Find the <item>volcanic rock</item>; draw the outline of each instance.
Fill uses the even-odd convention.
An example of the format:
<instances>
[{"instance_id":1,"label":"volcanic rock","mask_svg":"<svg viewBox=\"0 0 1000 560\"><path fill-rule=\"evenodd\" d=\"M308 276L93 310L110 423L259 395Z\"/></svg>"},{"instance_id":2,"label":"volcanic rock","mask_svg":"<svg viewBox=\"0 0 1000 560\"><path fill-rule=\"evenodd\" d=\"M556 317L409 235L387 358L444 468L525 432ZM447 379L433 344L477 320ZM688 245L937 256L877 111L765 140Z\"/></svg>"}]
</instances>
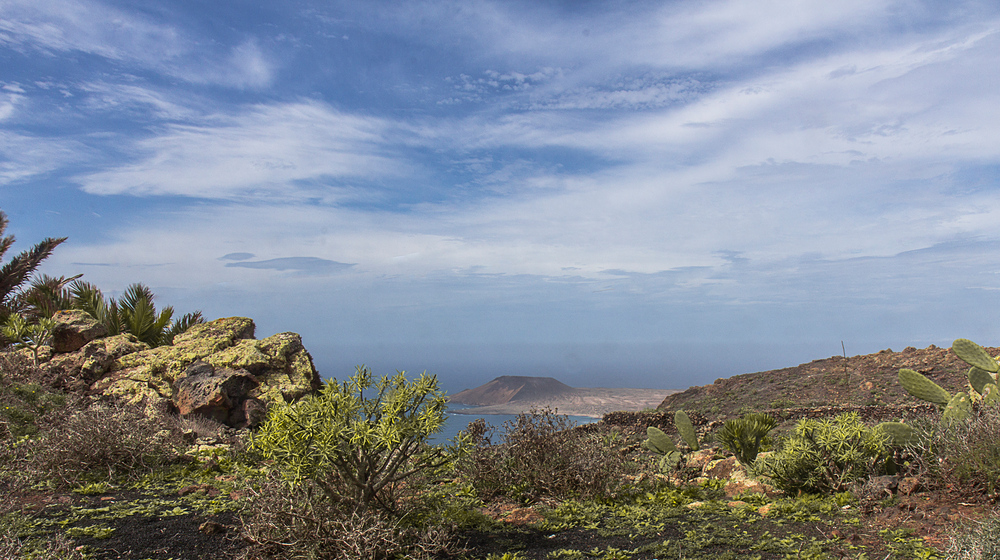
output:
<instances>
[{"instance_id":1,"label":"volcanic rock","mask_svg":"<svg viewBox=\"0 0 1000 560\"><path fill-rule=\"evenodd\" d=\"M64 353L76 351L88 343L96 339L108 335L107 327L95 319L85 311L79 310L62 310L55 313L52 318L55 322L55 326L52 332L52 348L55 353Z\"/></svg>"}]
</instances>

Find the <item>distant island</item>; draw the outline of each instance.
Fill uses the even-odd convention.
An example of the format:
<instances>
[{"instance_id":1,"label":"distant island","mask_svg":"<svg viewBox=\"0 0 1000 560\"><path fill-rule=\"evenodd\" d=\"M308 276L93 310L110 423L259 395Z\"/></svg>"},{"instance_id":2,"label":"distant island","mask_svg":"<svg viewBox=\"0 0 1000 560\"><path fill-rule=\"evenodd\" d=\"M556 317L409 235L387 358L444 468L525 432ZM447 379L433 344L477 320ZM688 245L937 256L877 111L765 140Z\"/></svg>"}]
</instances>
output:
<instances>
[{"instance_id":1,"label":"distant island","mask_svg":"<svg viewBox=\"0 0 1000 560\"><path fill-rule=\"evenodd\" d=\"M474 408L450 410L459 414L517 414L547 407L557 409L559 413L575 416L601 417L608 412L621 411L638 411L657 407L667 396L679 392L675 390L639 389L631 388L574 388L551 377L517 376L500 376L481 386L471 389L467 389L449 397L450 403L470 406Z\"/></svg>"}]
</instances>

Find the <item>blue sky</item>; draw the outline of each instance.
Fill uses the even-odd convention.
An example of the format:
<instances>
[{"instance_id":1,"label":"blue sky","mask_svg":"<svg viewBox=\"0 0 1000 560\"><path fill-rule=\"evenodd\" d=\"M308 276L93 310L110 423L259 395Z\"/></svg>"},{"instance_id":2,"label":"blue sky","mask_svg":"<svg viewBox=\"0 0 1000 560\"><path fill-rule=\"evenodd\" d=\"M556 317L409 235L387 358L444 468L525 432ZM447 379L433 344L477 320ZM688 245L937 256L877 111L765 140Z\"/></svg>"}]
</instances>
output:
<instances>
[{"instance_id":1,"label":"blue sky","mask_svg":"<svg viewBox=\"0 0 1000 560\"><path fill-rule=\"evenodd\" d=\"M3 0L0 4L0 204L22 249L48 235L70 238L43 267L49 275L81 274L111 294L140 281L181 312L200 308L208 317L253 316L261 336L289 330L301 333L323 375L342 377L364 362L381 372L429 370L454 392L502 374L553 375L572 385L676 388L840 354L842 340L849 355L913 346L948 345L959 336L997 345L1000 268L1000 5L992 1L797 0L652 2L459 1L407 2L258 2Z\"/></svg>"}]
</instances>

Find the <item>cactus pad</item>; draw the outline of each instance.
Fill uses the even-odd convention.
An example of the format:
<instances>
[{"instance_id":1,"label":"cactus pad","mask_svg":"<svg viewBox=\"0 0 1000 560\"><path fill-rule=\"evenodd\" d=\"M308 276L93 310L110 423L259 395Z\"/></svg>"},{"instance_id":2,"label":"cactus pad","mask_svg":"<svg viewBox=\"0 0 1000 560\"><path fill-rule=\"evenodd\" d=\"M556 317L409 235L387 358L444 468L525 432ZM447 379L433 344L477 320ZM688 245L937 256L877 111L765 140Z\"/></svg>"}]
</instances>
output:
<instances>
[{"instance_id":1,"label":"cactus pad","mask_svg":"<svg viewBox=\"0 0 1000 560\"><path fill-rule=\"evenodd\" d=\"M677 450L664 454L660 460L659 465L660 470L665 473L669 473L675 470L682 458L682 454Z\"/></svg>"},{"instance_id":2,"label":"cactus pad","mask_svg":"<svg viewBox=\"0 0 1000 560\"><path fill-rule=\"evenodd\" d=\"M971 365L986 371L995 373L1000 371L1000 364L992 357L980 346L971 340L965 339L956 339L953 344L952 349L959 358Z\"/></svg>"},{"instance_id":3,"label":"cactus pad","mask_svg":"<svg viewBox=\"0 0 1000 560\"><path fill-rule=\"evenodd\" d=\"M901 447L906 446L910 446L919 444L920 440L919 436L915 429L908 425L900 422L883 422L875 426L881 429L889 438L892 445Z\"/></svg>"},{"instance_id":4,"label":"cactus pad","mask_svg":"<svg viewBox=\"0 0 1000 560\"><path fill-rule=\"evenodd\" d=\"M951 394L923 375L915 371L905 368L900 370L899 375L899 381L906 391L913 396L922 400L934 403L942 407L947 406L952 399Z\"/></svg>"},{"instance_id":5,"label":"cactus pad","mask_svg":"<svg viewBox=\"0 0 1000 560\"><path fill-rule=\"evenodd\" d=\"M678 431L686 443L688 444L692 451L699 451L698 437L694 427L686 412L682 410L678 410L675 414L675 425Z\"/></svg>"},{"instance_id":6,"label":"cactus pad","mask_svg":"<svg viewBox=\"0 0 1000 560\"><path fill-rule=\"evenodd\" d=\"M646 448L658 454L665 455L677 451L675 444L661 429L649 425L647 432L648 439L644 443Z\"/></svg>"},{"instance_id":7,"label":"cactus pad","mask_svg":"<svg viewBox=\"0 0 1000 560\"><path fill-rule=\"evenodd\" d=\"M942 422L959 421L965 420L971 415L972 411L971 401L966 393L960 392L955 395L948 404L945 409L942 416Z\"/></svg>"},{"instance_id":8,"label":"cactus pad","mask_svg":"<svg viewBox=\"0 0 1000 560\"><path fill-rule=\"evenodd\" d=\"M978 393L982 394L986 385L989 384L995 384L996 380L990 373L978 367L974 366L968 371L968 378L973 389Z\"/></svg>"},{"instance_id":9,"label":"cactus pad","mask_svg":"<svg viewBox=\"0 0 1000 560\"><path fill-rule=\"evenodd\" d=\"M1000 388L994 383L987 383L980 393L982 397L981 403L983 406L996 405L996 403L1000 403Z\"/></svg>"}]
</instances>

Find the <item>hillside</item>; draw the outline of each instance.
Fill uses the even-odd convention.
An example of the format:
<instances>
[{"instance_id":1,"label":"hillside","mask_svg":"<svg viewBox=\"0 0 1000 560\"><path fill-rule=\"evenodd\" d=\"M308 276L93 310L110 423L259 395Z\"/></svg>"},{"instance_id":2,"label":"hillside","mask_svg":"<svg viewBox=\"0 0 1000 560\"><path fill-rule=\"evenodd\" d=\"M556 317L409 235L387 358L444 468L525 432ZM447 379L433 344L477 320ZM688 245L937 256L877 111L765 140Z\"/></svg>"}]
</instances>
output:
<instances>
[{"instance_id":1,"label":"hillside","mask_svg":"<svg viewBox=\"0 0 1000 560\"><path fill-rule=\"evenodd\" d=\"M744 411L837 405L908 405L921 403L902 389L898 381L898 369L907 368L920 372L947 390L953 392L965 390L967 365L948 349L932 345L924 349L909 347L898 353L888 349L873 354L848 357L835 356L787 368L739 375L717 380L711 385L693 387L665 398L657 408L669 412L681 409L702 413L708 421L738 416ZM1000 348L986 348L993 356L1000 352Z\"/></svg>"}]
</instances>

